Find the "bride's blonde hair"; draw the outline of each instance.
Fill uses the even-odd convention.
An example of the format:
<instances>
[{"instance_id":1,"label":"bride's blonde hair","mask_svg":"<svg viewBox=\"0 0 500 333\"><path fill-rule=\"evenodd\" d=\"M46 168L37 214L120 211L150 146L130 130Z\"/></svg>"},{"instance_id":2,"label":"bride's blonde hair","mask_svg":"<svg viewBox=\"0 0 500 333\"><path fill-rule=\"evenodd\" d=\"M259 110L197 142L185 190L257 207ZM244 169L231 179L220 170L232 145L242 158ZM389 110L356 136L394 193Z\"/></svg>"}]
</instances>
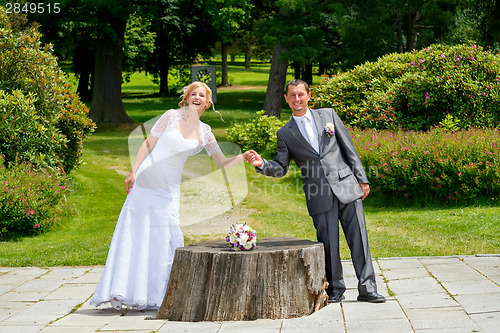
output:
<instances>
[{"instance_id":1,"label":"bride's blonde hair","mask_svg":"<svg viewBox=\"0 0 500 333\"><path fill-rule=\"evenodd\" d=\"M215 109L214 104L212 98L212 92L210 88L206 83L198 81L195 81L190 84L189 85L182 88L181 100L179 103L179 107L184 107L188 105L187 99L191 92L193 90L201 87L205 89L206 93L206 97L208 102L208 105L204 108L206 109L210 107L211 106L214 111L220 115L222 121L225 122L224 121L221 114L216 110Z\"/></svg>"},{"instance_id":2,"label":"bride's blonde hair","mask_svg":"<svg viewBox=\"0 0 500 333\"><path fill-rule=\"evenodd\" d=\"M211 105L213 108L212 92L211 90L206 83L195 81L187 86L183 87L181 97L180 95L181 101L179 102L179 106L182 107L187 106L188 104L187 100L192 90L196 89L201 87L205 89L206 93L206 97L208 102L208 104L205 108L209 108Z\"/></svg>"}]
</instances>

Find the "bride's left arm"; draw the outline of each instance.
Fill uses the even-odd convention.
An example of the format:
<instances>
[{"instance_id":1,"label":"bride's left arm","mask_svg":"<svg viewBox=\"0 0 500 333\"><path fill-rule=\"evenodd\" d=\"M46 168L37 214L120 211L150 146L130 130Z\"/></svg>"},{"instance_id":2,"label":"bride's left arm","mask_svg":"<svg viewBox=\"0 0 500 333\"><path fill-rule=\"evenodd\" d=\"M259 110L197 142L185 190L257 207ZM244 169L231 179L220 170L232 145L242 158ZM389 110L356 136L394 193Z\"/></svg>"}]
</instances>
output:
<instances>
[{"instance_id":1,"label":"bride's left arm","mask_svg":"<svg viewBox=\"0 0 500 333\"><path fill-rule=\"evenodd\" d=\"M219 151L211 155L214 161L219 167L224 168L228 168L238 164L244 161L245 160L244 155L245 154L240 154L234 157L229 158L225 157L223 153Z\"/></svg>"}]
</instances>

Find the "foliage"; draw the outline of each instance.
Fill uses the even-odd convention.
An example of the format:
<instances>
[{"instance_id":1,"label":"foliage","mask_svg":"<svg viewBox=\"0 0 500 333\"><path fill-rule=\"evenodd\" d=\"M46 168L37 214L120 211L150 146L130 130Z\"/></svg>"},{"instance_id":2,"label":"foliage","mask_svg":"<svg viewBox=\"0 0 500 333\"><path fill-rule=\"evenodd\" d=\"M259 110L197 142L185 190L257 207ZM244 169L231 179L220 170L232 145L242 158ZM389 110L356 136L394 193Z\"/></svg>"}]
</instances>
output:
<instances>
[{"instance_id":1,"label":"foliage","mask_svg":"<svg viewBox=\"0 0 500 333\"><path fill-rule=\"evenodd\" d=\"M130 82L131 75L137 70L140 70L145 68L148 61L148 55L153 53L155 47L154 43L156 35L155 33L150 31L151 27L151 21L141 17L130 15L125 32L124 39L124 55L125 61L123 70L126 70L125 79L126 82Z\"/></svg>"},{"instance_id":2,"label":"foliage","mask_svg":"<svg viewBox=\"0 0 500 333\"><path fill-rule=\"evenodd\" d=\"M371 183L372 189L385 195L387 203L397 201L422 204L455 203L464 205L482 202L492 202L500 196L500 131L493 129L472 129L453 132L438 127L426 132L419 132L356 130L352 131L353 140Z\"/></svg>"},{"instance_id":3,"label":"foliage","mask_svg":"<svg viewBox=\"0 0 500 333\"><path fill-rule=\"evenodd\" d=\"M228 140L240 146L243 151L251 149L264 153L274 153L277 147L276 134L277 130L281 128L285 123L275 117L265 115L265 111L259 111L256 118L248 122L235 124L227 129L227 136Z\"/></svg>"},{"instance_id":4,"label":"foliage","mask_svg":"<svg viewBox=\"0 0 500 333\"><path fill-rule=\"evenodd\" d=\"M40 42L41 36L35 25L25 27L21 16L6 13L0 6L0 153L4 155L6 164L29 160L37 168L57 168L64 172L68 173L80 163L83 141L94 128L94 123L87 117L88 111L77 95L73 93L63 73L58 66L56 57L52 53L51 45L42 46Z\"/></svg>"},{"instance_id":5,"label":"foliage","mask_svg":"<svg viewBox=\"0 0 500 333\"><path fill-rule=\"evenodd\" d=\"M439 126L448 131L452 131L455 132L460 130L460 120L454 118L451 114L447 114L445 118L439 123Z\"/></svg>"},{"instance_id":6,"label":"foliage","mask_svg":"<svg viewBox=\"0 0 500 333\"><path fill-rule=\"evenodd\" d=\"M67 207L64 206L65 195L67 191L67 180L57 172L51 171L49 169L37 170L29 163L11 164L8 169L4 165L4 158L0 155L0 240L11 239L23 236L31 236L50 230L54 225L58 219L62 218Z\"/></svg>"},{"instance_id":7,"label":"foliage","mask_svg":"<svg viewBox=\"0 0 500 333\"><path fill-rule=\"evenodd\" d=\"M453 46L434 45L420 51L400 54L396 53L387 55L374 62L368 62L349 71L326 80L319 86L312 89L312 97L311 103L313 107L334 107L341 117L352 126L364 128L389 129L402 128L417 130L426 130L438 124L448 113L459 121L461 128L478 127L494 127L500 125L500 56L473 45L459 45Z\"/></svg>"}]
</instances>

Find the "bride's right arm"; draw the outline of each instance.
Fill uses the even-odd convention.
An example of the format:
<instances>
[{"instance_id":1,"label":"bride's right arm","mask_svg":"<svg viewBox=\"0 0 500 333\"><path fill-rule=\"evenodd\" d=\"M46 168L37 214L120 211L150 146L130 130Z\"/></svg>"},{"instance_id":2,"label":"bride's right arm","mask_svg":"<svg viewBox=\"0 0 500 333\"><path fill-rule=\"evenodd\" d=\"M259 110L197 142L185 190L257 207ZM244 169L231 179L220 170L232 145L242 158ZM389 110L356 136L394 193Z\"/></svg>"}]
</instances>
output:
<instances>
[{"instance_id":1,"label":"bride's right arm","mask_svg":"<svg viewBox=\"0 0 500 333\"><path fill-rule=\"evenodd\" d=\"M125 184L127 195L133 187L135 180L135 174L143 161L147 157L158 140L159 139L151 134L150 133L141 146L138 152L135 160L131 170L125 180Z\"/></svg>"}]
</instances>

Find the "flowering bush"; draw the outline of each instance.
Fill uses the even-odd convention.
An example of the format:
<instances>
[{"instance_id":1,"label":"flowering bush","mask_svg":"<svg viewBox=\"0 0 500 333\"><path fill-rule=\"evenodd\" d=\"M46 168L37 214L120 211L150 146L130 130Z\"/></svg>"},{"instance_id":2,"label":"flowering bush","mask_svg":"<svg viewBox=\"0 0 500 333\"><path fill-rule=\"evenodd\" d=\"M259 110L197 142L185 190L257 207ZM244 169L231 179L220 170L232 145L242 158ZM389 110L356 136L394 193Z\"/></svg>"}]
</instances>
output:
<instances>
[{"instance_id":1,"label":"flowering bush","mask_svg":"<svg viewBox=\"0 0 500 333\"><path fill-rule=\"evenodd\" d=\"M51 172L49 169L39 170L34 169L30 163L12 164L7 169L4 164L3 156L0 156L0 240L10 239L22 236L29 236L38 234L49 230L64 214L67 210L64 204L65 195L68 191L66 178L57 172Z\"/></svg>"},{"instance_id":2,"label":"flowering bush","mask_svg":"<svg viewBox=\"0 0 500 333\"><path fill-rule=\"evenodd\" d=\"M434 128L426 132L381 131L367 130L352 130L353 141L370 180L372 191L383 193L389 198L411 202L420 202L472 204L478 201L489 201L500 196L500 132L495 129L472 129L453 132L440 128Z\"/></svg>"},{"instance_id":3,"label":"flowering bush","mask_svg":"<svg viewBox=\"0 0 500 333\"><path fill-rule=\"evenodd\" d=\"M229 247L238 250L245 251L251 250L256 247L257 239L256 231L249 226L246 223L242 224L233 224L230 229L225 241L229 243Z\"/></svg>"},{"instance_id":4,"label":"flowering bush","mask_svg":"<svg viewBox=\"0 0 500 333\"><path fill-rule=\"evenodd\" d=\"M30 161L35 168L57 168L63 172L68 173L79 164L82 151L83 141L89 133L93 131L95 125L88 117L88 109L65 81L65 76L58 66L56 57L52 54L51 45L42 46L40 40L41 36L36 25L24 26L24 16L15 14L6 14L4 8L0 6L0 154L4 155L6 163L17 163L17 161Z\"/></svg>"},{"instance_id":5,"label":"flowering bush","mask_svg":"<svg viewBox=\"0 0 500 333\"><path fill-rule=\"evenodd\" d=\"M227 136L228 140L240 146L243 152L244 151L251 149L255 150L261 153L269 152L274 154L277 147L276 132L287 122L279 120L276 117L264 115L265 111L259 111L256 118L246 123L240 124L236 124L227 129Z\"/></svg>"},{"instance_id":6,"label":"flowering bush","mask_svg":"<svg viewBox=\"0 0 500 333\"><path fill-rule=\"evenodd\" d=\"M451 114L457 121L461 128L478 127L497 127L500 123L500 56L473 45L459 45L453 46L433 45L422 50L408 53L396 53L387 55L374 62L368 62L324 81L318 86L311 89L312 94L311 107L333 107L344 121L355 127L366 128L427 130L443 121L447 114Z\"/></svg>"}]
</instances>

